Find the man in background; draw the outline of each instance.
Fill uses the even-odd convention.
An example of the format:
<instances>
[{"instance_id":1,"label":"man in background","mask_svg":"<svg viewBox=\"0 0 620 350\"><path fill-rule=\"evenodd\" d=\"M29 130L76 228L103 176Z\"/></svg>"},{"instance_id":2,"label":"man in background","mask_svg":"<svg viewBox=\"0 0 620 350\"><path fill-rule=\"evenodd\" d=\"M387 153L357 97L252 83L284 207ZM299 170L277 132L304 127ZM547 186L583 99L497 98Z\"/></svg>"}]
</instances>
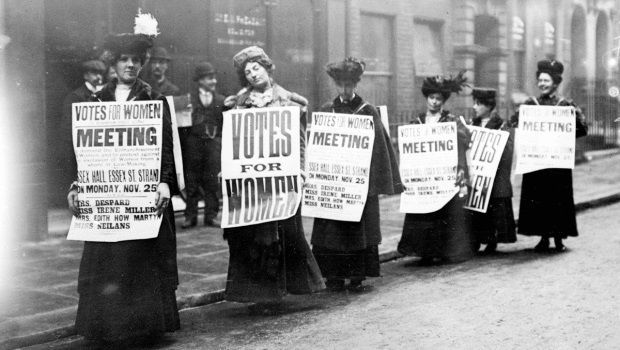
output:
<instances>
[{"instance_id":1,"label":"man in background","mask_svg":"<svg viewBox=\"0 0 620 350\"><path fill-rule=\"evenodd\" d=\"M167 96L177 96L180 92L179 88L168 79L166 75L171 58L164 47L155 47L152 51L149 62L149 69L150 75L147 82L150 84L154 92Z\"/></svg>"},{"instance_id":2,"label":"man in background","mask_svg":"<svg viewBox=\"0 0 620 350\"><path fill-rule=\"evenodd\" d=\"M193 80L198 84L191 93L192 115L192 122L191 131L186 142L187 195L184 228L197 226L198 202L202 197L205 203L204 212L204 224L208 226L219 227L220 223L216 220L219 210L219 200L217 194L219 186L218 177L221 167L221 136L223 119L224 97L216 92L216 71L210 63L202 62L196 66Z\"/></svg>"},{"instance_id":3,"label":"man in background","mask_svg":"<svg viewBox=\"0 0 620 350\"><path fill-rule=\"evenodd\" d=\"M62 157L66 174L76 174L77 167L73 151L72 130L72 120L71 107L73 103L84 102L90 101L95 94L103 88L103 78L106 73L107 69L106 65L100 60L90 60L82 63L81 67L83 75L83 83L65 97L63 104L63 113L61 126L62 144L59 155L66 155Z\"/></svg>"}]
</instances>

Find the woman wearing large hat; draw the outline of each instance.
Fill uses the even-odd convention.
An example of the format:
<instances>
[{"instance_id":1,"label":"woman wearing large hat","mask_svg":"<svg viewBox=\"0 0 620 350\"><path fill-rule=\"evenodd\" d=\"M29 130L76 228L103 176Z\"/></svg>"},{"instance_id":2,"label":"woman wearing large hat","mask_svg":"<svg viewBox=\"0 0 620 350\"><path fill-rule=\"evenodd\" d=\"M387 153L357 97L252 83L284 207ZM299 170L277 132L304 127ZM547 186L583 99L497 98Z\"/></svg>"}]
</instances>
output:
<instances>
[{"instance_id":1,"label":"woman wearing large hat","mask_svg":"<svg viewBox=\"0 0 620 350\"><path fill-rule=\"evenodd\" d=\"M518 225L518 233L525 235L542 236L535 248L536 251L545 252L549 250L549 238L554 237L555 251L561 252L566 249L563 243L564 238L578 235L575 208L573 196L572 169L543 169L523 175ZM553 106L572 106L576 108L576 137L586 136L588 129L582 112L572 101L558 96L558 87L562 80L563 66L559 61L551 60L543 60L538 62L536 75L538 87L541 93L538 97L530 97L524 104L530 105ZM513 118L513 124L518 127L518 111Z\"/></svg>"},{"instance_id":2,"label":"woman wearing large hat","mask_svg":"<svg viewBox=\"0 0 620 350\"><path fill-rule=\"evenodd\" d=\"M418 115L411 123L416 124L424 124L453 122L457 123L457 148L458 154L457 177L457 184L460 188L459 192L443 207L437 211L423 214L407 213L405 218L402 236L397 249L401 254L421 257L420 264L427 265L445 262L456 262L469 259L473 254L474 241L470 235L469 224L463 208L464 200L467 194L468 174L466 151L469 146L471 134L462 121L443 108L446 101L453 93L459 93L465 84L464 72L460 72L456 77L428 77L423 81L422 92L426 99L427 105L426 111Z\"/></svg>"},{"instance_id":3,"label":"woman wearing large hat","mask_svg":"<svg viewBox=\"0 0 620 350\"><path fill-rule=\"evenodd\" d=\"M327 73L337 85L339 93L334 100L323 105L320 111L336 113L368 115L373 117L375 134L370 169L368 194L360 222L352 222L315 218L311 242L322 273L327 280L327 288L336 291L345 289L345 278L350 281L348 289L352 291L363 291L362 281L367 277L380 277L378 246L381 242L379 194L394 194L402 192L403 188L401 182L396 158L389 138L376 108L364 100L355 90L364 71L364 63L354 58L350 57L343 61L332 63L327 66Z\"/></svg>"},{"instance_id":4,"label":"woman wearing large hat","mask_svg":"<svg viewBox=\"0 0 620 350\"><path fill-rule=\"evenodd\" d=\"M307 294L321 290L325 287L315 259L305 238L299 210L294 216L288 219L246 226L224 229L224 237L229 245L230 255L225 297L230 301L255 303L250 307L250 313L263 314L271 314L278 311L282 306L282 297L288 293L295 294ZM235 96L226 99L227 105L239 109L284 106L297 106L301 108L300 136L301 154L301 162L300 166L303 172L305 143L305 120L307 100L298 94L287 91L275 82L272 75L276 67L270 58L260 47L253 46L242 50L233 57L234 65L243 89Z\"/></svg>"},{"instance_id":5,"label":"woman wearing large hat","mask_svg":"<svg viewBox=\"0 0 620 350\"><path fill-rule=\"evenodd\" d=\"M512 202L512 196L511 171L514 141L514 131L505 120L500 117L495 108L497 103L495 89L477 87L473 89L472 95L474 102L473 107L475 114L472 125L495 130L501 130L509 132L509 137L499 162L486 213L472 212L472 231L476 234L478 242L486 245L484 253L494 253L498 243L511 243L516 242L516 230Z\"/></svg>"},{"instance_id":6,"label":"woman wearing large hat","mask_svg":"<svg viewBox=\"0 0 620 350\"><path fill-rule=\"evenodd\" d=\"M157 238L114 242L85 242L79 271L78 284L79 300L75 327L77 333L90 340L114 344L115 348L137 340L152 341L164 333L179 329L180 325L175 293L178 283L174 213L170 199L171 191L175 191L177 187L172 141L172 127L169 110L165 99L161 98L164 104L163 136L160 175L160 183L157 188L157 213L163 217ZM110 36L104 44L111 62L117 73L117 77L104 86L92 100L97 101L144 101L161 99L152 92L150 86L137 77L145 61L147 51L152 45L153 35L157 33L156 22L150 15L140 14L135 22L154 21L155 28L144 34L122 34ZM68 195L69 206L75 215L79 215L78 192L73 185Z\"/></svg>"}]
</instances>

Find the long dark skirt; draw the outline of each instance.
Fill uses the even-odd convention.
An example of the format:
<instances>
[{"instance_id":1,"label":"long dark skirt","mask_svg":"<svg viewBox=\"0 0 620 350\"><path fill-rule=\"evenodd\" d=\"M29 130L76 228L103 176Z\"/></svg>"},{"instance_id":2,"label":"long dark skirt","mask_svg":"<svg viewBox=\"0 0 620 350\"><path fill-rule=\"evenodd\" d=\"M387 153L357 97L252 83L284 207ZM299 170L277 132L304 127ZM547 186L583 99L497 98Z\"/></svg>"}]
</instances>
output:
<instances>
[{"instance_id":1,"label":"long dark skirt","mask_svg":"<svg viewBox=\"0 0 620 350\"><path fill-rule=\"evenodd\" d=\"M345 251L333 250L318 246L313 246L313 252L317 260L323 276L328 279L353 279L362 280L366 277L380 277L380 265L378 249L378 245L374 245L362 250L352 251Z\"/></svg>"},{"instance_id":2,"label":"long dark skirt","mask_svg":"<svg viewBox=\"0 0 620 350\"><path fill-rule=\"evenodd\" d=\"M402 236L397 249L401 254L418 256L424 258L439 258L449 262L457 262L467 260L473 256L475 241L471 235L469 215L465 213L463 208L464 200L456 196L442 208L435 212L424 214L406 214L404 223Z\"/></svg>"},{"instance_id":3,"label":"long dark skirt","mask_svg":"<svg viewBox=\"0 0 620 350\"><path fill-rule=\"evenodd\" d=\"M491 198L486 213L472 212L472 230L475 234L479 243L486 244L490 242L505 243L513 243L517 241L516 232L516 227L512 204L512 198L508 197Z\"/></svg>"},{"instance_id":4,"label":"long dark skirt","mask_svg":"<svg viewBox=\"0 0 620 350\"><path fill-rule=\"evenodd\" d=\"M175 293L178 282L176 262L176 243L173 210L171 205L166 212L157 238L152 239L116 242L112 243L100 242L85 242L80 268L78 282L79 301L76 322L77 333L88 339L115 342L143 336L151 336L178 330L180 325Z\"/></svg>"},{"instance_id":5,"label":"long dark skirt","mask_svg":"<svg viewBox=\"0 0 620 350\"><path fill-rule=\"evenodd\" d=\"M523 175L518 227L518 232L523 235L550 236L565 238L569 236L578 236L575 208L573 196L572 175L572 169L545 169Z\"/></svg>"},{"instance_id":6,"label":"long dark skirt","mask_svg":"<svg viewBox=\"0 0 620 350\"><path fill-rule=\"evenodd\" d=\"M230 301L266 303L279 301L286 293L297 294L309 294L325 288L319 268L304 235L300 212L298 211L296 215L288 219L274 222L228 229L224 229L224 237L228 241L230 252L228 275L226 287L226 299ZM265 230L277 230L277 240L269 244L265 244L260 238L264 236Z\"/></svg>"},{"instance_id":7,"label":"long dark skirt","mask_svg":"<svg viewBox=\"0 0 620 350\"><path fill-rule=\"evenodd\" d=\"M380 219L380 210L378 196L374 195L367 198L360 222L351 222L316 218L314 222L312 236L313 252L317 260L323 276L329 279L334 278L342 279L347 278L363 279L365 277L380 277L380 268L378 246L381 242Z\"/></svg>"}]
</instances>

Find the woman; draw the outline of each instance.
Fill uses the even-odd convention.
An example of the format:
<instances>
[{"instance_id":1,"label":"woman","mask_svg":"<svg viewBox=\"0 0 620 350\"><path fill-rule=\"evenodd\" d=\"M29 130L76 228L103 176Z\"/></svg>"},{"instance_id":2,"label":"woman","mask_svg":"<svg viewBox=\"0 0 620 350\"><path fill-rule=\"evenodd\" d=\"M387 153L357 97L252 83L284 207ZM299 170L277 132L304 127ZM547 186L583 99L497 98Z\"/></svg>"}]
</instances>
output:
<instances>
[{"instance_id":1,"label":"woman","mask_svg":"<svg viewBox=\"0 0 620 350\"><path fill-rule=\"evenodd\" d=\"M164 216L156 238L115 242L85 242L78 278L79 301L76 320L77 333L91 340L107 343L113 343L115 347L138 341L152 341L164 333L179 329L180 325L175 293L178 283L174 213L170 199L171 189L177 189L172 141L172 125L166 100L152 93L149 86L137 77L146 58L147 49L152 45L150 37L140 34L121 34L108 38L104 47L111 52L112 62L118 76L103 87L95 96L94 101L144 101L161 99L164 104L163 139L160 182L157 189L158 200L156 206L158 214ZM79 215L77 183L74 183L68 195L69 206L75 215Z\"/></svg>"},{"instance_id":2,"label":"woman","mask_svg":"<svg viewBox=\"0 0 620 350\"><path fill-rule=\"evenodd\" d=\"M448 111L443 109L444 104L453 92L459 93L467 80L463 76L464 72L460 72L455 78L429 77L424 80L422 87L422 92L426 99L427 105L426 112L419 114L411 123L416 124L426 124L452 122L457 123L457 150L458 154L457 177L457 183L459 191L446 205L437 211L423 214L406 214L404 224L402 236L397 249L401 254L420 256L420 265L430 265L442 262L457 262L465 260L472 256L474 243L470 235L469 224L463 209L464 200L467 194L468 173L466 155L470 140L470 133L465 125Z\"/></svg>"},{"instance_id":3,"label":"woman","mask_svg":"<svg viewBox=\"0 0 620 350\"><path fill-rule=\"evenodd\" d=\"M472 122L474 126L497 130L504 130L510 133L498 166L486 213L473 212L472 229L477 236L478 243L486 244L484 253L494 253L498 243L516 243L516 228L512 205L512 188L510 176L512 163L514 131L499 115L495 109L496 105L496 89L474 88L472 94L474 102L473 108L475 112L475 117Z\"/></svg>"},{"instance_id":4,"label":"woman","mask_svg":"<svg viewBox=\"0 0 620 350\"><path fill-rule=\"evenodd\" d=\"M373 117L375 134L370 169L368 194L360 222L350 222L315 218L312 237L313 252L317 259L328 288L333 291L345 290L345 279L350 279L348 289L355 292L363 291L362 281L367 277L380 277L378 246L381 243L379 194L393 194L403 192L396 158L389 139L376 108L363 100L355 91L364 71L364 63L354 58L350 57L341 62L332 63L327 66L327 73L338 86L339 94L334 100L321 107L321 111L335 113L368 115Z\"/></svg>"},{"instance_id":5,"label":"woman","mask_svg":"<svg viewBox=\"0 0 620 350\"><path fill-rule=\"evenodd\" d=\"M250 307L250 312L258 314L271 314L277 312L281 305L281 299L286 293L299 294L307 294L321 290L325 287L315 259L305 239L299 210L292 218L278 221L233 228L224 229L224 238L229 242L230 256L225 298L230 301L256 303ZM303 173L305 142L305 109L308 101L299 95L289 92L275 83L271 77L275 67L271 60L260 47L253 46L242 50L233 57L234 65L243 88L238 95L226 100L236 108L251 108L285 106L299 106L302 110L300 133L301 143L301 168Z\"/></svg>"},{"instance_id":6,"label":"woman","mask_svg":"<svg viewBox=\"0 0 620 350\"><path fill-rule=\"evenodd\" d=\"M539 242L534 249L539 252L545 252L549 250L550 245L549 238L554 237L555 251L563 252L566 248L562 241L569 236L578 236L573 196L572 177L572 169L554 169L540 170L523 175L519 215L518 232L523 235L542 236ZM536 73L537 85L541 93L539 97L530 97L524 104L531 105L554 106L571 106L576 107L576 138L587 135L587 127L582 111L571 101L557 96L557 89L562 80L563 66L560 62L553 60L543 60L538 62L538 69ZM518 112L513 118L514 127L518 126Z\"/></svg>"}]
</instances>

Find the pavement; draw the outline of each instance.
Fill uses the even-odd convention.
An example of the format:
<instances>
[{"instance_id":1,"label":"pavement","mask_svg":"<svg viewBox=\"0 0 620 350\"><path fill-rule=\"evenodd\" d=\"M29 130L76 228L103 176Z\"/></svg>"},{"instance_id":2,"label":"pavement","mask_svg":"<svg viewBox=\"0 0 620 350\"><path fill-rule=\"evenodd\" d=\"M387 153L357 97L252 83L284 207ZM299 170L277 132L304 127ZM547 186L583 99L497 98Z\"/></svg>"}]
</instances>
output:
<instances>
[{"instance_id":1,"label":"pavement","mask_svg":"<svg viewBox=\"0 0 620 350\"><path fill-rule=\"evenodd\" d=\"M22 243L10 253L11 267L8 280L0 286L0 348L17 348L74 335L73 325L78 302L77 278L83 243L65 239L70 217L67 210L54 210L49 212L49 239L42 242ZM211 303L221 300L227 270L228 248L219 229L201 226L186 230L181 229L182 216L178 215L177 220L178 261L180 284L176 294L180 308L188 308ZM574 173L574 197L579 211L593 206L604 205L620 200L620 154L617 150L593 152L586 154L590 161L576 166ZM383 242L379 249L384 261L399 257L395 250L400 237L404 215L398 211L399 196L388 196L380 198ZM518 216L518 207L521 179L516 175L513 181L515 215ZM312 218L304 218L304 225L308 241L312 226Z\"/></svg>"}]
</instances>

